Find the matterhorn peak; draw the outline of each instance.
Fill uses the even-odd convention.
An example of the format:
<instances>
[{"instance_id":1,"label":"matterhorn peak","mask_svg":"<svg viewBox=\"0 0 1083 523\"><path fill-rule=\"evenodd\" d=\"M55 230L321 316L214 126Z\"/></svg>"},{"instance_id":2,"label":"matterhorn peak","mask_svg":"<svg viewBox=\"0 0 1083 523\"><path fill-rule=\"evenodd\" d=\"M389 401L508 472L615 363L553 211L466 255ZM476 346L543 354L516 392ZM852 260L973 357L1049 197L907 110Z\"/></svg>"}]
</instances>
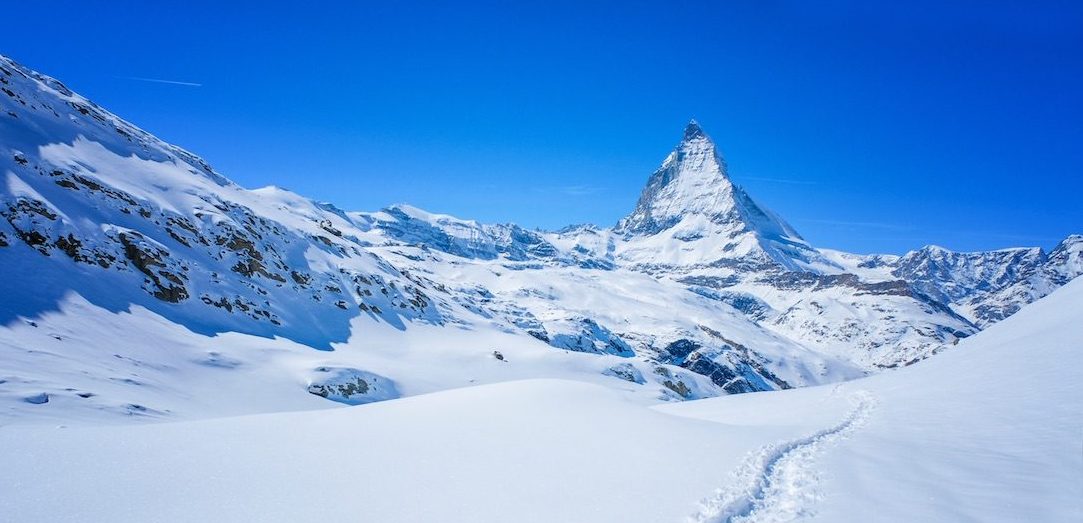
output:
<instances>
[{"instance_id":1,"label":"matterhorn peak","mask_svg":"<svg viewBox=\"0 0 1083 523\"><path fill-rule=\"evenodd\" d=\"M694 118L686 126L681 141L649 178L633 212L618 223L614 230L629 237L667 234L687 244L711 236L710 245L719 246L721 250L706 249L700 262L709 263L723 257L754 257L762 261L771 261L793 269L820 257L794 229L773 213L758 204L741 188L731 181L724 158L712 140ZM795 259L805 263L795 264Z\"/></svg>"},{"instance_id":2,"label":"matterhorn peak","mask_svg":"<svg viewBox=\"0 0 1083 523\"><path fill-rule=\"evenodd\" d=\"M730 213L736 203L734 186L728 177L726 163L713 142L694 118L685 127L683 138L662 164L650 177L633 213L619 223L617 229L624 232L652 234L672 227L689 215L717 215Z\"/></svg>"}]
</instances>

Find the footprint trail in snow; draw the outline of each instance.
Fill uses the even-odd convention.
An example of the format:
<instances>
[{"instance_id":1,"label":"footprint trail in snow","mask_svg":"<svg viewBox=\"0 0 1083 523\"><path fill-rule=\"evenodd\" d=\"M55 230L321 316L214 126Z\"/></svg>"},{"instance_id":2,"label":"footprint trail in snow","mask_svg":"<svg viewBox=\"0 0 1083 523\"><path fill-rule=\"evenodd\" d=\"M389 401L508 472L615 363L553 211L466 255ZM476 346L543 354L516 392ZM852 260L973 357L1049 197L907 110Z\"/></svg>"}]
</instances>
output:
<instances>
[{"instance_id":1,"label":"footprint trail in snow","mask_svg":"<svg viewBox=\"0 0 1083 523\"><path fill-rule=\"evenodd\" d=\"M732 481L703 502L698 512L687 519L694 523L742 523L791 521L810 514L818 497L818 473L815 466L817 457L830 446L845 438L866 423L876 403L875 398L866 391L857 391L848 400L855 405L843 421L836 425L806 437L778 444L769 445L750 453L734 473Z\"/></svg>"}]
</instances>

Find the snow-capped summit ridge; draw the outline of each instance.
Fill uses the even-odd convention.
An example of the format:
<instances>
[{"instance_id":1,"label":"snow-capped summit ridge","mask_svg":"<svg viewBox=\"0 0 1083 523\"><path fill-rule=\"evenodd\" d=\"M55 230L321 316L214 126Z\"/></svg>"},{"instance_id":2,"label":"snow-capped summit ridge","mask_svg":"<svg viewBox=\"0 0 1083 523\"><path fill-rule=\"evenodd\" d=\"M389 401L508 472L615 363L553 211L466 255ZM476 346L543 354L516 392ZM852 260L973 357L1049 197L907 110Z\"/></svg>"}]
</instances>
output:
<instances>
[{"instance_id":1,"label":"snow-capped summit ridge","mask_svg":"<svg viewBox=\"0 0 1083 523\"><path fill-rule=\"evenodd\" d=\"M633 212L618 223L614 231L628 238L667 235L687 245L702 238L710 248L698 249L706 259L694 259L695 263L711 263L723 257L749 259L754 261L778 264L790 269L809 269L811 265L822 264L830 265L785 221L753 200L743 189L731 180L725 160L714 142L694 118L687 124L680 142L648 180ZM674 261L683 265L685 260Z\"/></svg>"},{"instance_id":2,"label":"snow-capped summit ridge","mask_svg":"<svg viewBox=\"0 0 1083 523\"><path fill-rule=\"evenodd\" d=\"M671 227L687 214L711 214L724 213L734 204L733 185L728 176L725 162L714 143L697 122L693 119L686 127L681 141L649 179L632 214L620 221L616 229L621 231L652 234Z\"/></svg>"}]
</instances>

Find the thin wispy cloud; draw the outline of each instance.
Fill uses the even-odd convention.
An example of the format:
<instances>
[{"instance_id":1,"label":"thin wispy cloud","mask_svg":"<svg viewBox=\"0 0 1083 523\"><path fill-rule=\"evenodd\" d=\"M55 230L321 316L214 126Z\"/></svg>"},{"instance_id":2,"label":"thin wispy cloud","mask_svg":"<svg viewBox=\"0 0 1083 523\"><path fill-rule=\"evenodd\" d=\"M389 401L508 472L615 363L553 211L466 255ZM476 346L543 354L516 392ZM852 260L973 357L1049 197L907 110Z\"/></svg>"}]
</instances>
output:
<instances>
[{"instance_id":1,"label":"thin wispy cloud","mask_svg":"<svg viewBox=\"0 0 1083 523\"><path fill-rule=\"evenodd\" d=\"M116 78L128 80L145 82L166 84L193 87L203 87L202 83L163 79L128 76L120 76Z\"/></svg>"},{"instance_id":2,"label":"thin wispy cloud","mask_svg":"<svg viewBox=\"0 0 1083 523\"><path fill-rule=\"evenodd\" d=\"M605 191L605 188L591 185L568 185L564 186L542 186L534 187L530 190L542 194L559 194L572 197L580 197L592 195Z\"/></svg>"},{"instance_id":3,"label":"thin wispy cloud","mask_svg":"<svg viewBox=\"0 0 1083 523\"><path fill-rule=\"evenodd\" d=\"M560 188L561 192L570 196L585 196L595 194L601 192L602 188L593 186L581 185L574 185L572 186L567 186Z\"/></svg>"},{"instance_id":4,"label":"thin wispy cloud","mask_svg":"<svg viewBox=\"0 0 1083 523\"><path fill-rule=\"evenodd\" d=\"M914 227L905 225L882 222L873 222L851 221L839 220L817 219L805 219L804 222L822 224L843 227L863 228L887 230L900 231L913 231Z\"/></svg>"}]
</instances>

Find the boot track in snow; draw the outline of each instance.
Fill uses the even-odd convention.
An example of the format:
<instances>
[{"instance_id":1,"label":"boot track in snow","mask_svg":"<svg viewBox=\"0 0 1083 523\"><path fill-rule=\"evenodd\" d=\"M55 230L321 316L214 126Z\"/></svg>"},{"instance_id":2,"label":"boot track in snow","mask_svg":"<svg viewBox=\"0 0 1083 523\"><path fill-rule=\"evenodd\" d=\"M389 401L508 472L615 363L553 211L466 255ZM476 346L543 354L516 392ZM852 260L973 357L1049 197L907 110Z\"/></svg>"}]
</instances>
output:
<instances>
[{"instance_id":1,"label":"boot track in snow","mask_svg":"<svg viewBox=\"0 0 1083 523\"><path fill-rule=\"evenodd\" d=\"M817 490L818 474L815 468L816 458L831 445L847 437L866 422L876 402L872 395L865 391L857 391L848 400L855 405L844 420L838 424L809 436L786 442L766 446L749 454L742 465L733 472L733 481L702 502L699 511L688 518L688 522L701 523L774 522L789 521L812 514L812 507L820 496Z\"/></svg>"}]
</instances>

